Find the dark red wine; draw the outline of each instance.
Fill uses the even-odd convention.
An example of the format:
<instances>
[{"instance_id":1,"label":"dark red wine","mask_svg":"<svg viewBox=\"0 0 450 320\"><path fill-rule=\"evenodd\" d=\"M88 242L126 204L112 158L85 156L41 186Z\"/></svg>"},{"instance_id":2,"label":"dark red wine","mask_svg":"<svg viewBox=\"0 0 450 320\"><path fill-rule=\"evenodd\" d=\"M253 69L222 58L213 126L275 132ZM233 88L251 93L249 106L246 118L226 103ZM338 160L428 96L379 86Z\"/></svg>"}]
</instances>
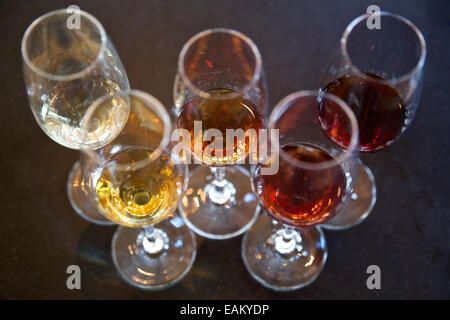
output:
<instances>
[{"instance_id":1,"label":"dark red wine","mask_svg":"<svg viewBox=\"0 0 450 320\"><path fill-rule=\"evenodd\" d=\"M279 160L279 171L274 175L260 175L261 166L256 169L253 181L255 189L268 213L281 222L296 226L310 226L322 223L334 216L337 207L342 200L346 191L346 176L343 168L339 165L324 169L318 170L307 169L295 166L280 155ZM298 144L294 145L285 145L281 149L292 159L312 164L333 160L332 156L324 150L314 145L306 144Z\"/></svg>"},{"instance_id":2,"label":"dark red wine","mask_svg":"<svg viewBox=\"0 0 450 320\"><path fill-rule=\"evenodd\" d=\"M328 84L322 91L331 93L337 96L347 103L354 112L357 118L359 126L359 135L360 151L374 151L387 145L400 135L405 125L406 115L406 105L402 98L396 89L383 83L360 78L354 76L346 75ZM320 119L328 135L336 142L343 146L347 146L350 140L349 127L347 123L341 123L347 119L343 114L341 110L330 100L326 100L320 104ZM370 77L376 79L384 79L376 75L365 73Z\"/></svg>"}]
</instances>

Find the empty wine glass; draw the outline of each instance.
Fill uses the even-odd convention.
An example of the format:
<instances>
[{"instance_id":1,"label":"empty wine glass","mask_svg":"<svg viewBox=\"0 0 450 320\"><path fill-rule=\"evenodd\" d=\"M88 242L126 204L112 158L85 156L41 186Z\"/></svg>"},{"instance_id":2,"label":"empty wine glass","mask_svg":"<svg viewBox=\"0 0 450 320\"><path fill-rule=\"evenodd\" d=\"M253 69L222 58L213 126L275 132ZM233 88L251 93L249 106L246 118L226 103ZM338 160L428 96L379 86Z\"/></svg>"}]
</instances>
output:
<instances>
[{"instance_id":1,"label":"empty wine glass","mask_svg":"<svg viewBox=\"0 0 450 320\"><path fill-rule=\"evenodd\" d=\"M106 146L95 149L85 145L82 170L90 196L94 201L99 211L108 219L120 225L114 236L112 243L112 254L114 263L118 271L125 281L140 288L150 290L166 288L181 280L191 268L195 259L196 251L195 236L175 212L187 186L188 166L171 151L173 144L169 141L172 128L169 115L162 104L149 94L132 89L129 94L130 102L130 117L119 136ZM82 128L85 136L91 134L97 126L96 116L98 105L92 105L87 112Z\"/></svg>"},{"instance_id":2,"label":"empty wine glass","mask_svg":"<svg viewBox=\"0 0 450 320\"><path fill-rule=\"evenodd\" d=\"M179 129L184 129L187 133L189 154L200 165L190 176L187 192L180 206L180 210L187 225L198 234L211 239L227 239L238 235L246 231L256 219L259 210L257 201L251 190L249 173L244 167L235 164L245 162L257 147L259 129L263 128L267 104L267 94L261 56L256 46L248 37L234 30L217 28L204 31L191 38L184 46L179 56L177 73L174 86L174 111ZM241 137L233 136L239 132L243 133Z\"/></svg>"},{"instance_id":3,"label":"empty wine glass","mask_svg":"<svg viewBox=\"0 0 450 320\"><path fill-rule=\"evenodd\" d=\"M426 53L426 44L423 36L417 27L408 20L398 15L386 12L361 15L350 23L345 30L338 47L324 71L320 83L321 91L337 95L349 105L357 117L360 131L359 148L362 153L380 150L396 141L410 125L417 109L423 84L423 71ZM341 212L322 227L329 229L345 229L360 223L369 215L376 201L376 190L374 178L369 168L360 162L353 195ZM335 141L345 147L348 143L349 135L335 115L338 111L322 105L320 117L322 122L328 125L327 134ZM368 29L368 19L380 18L380 29Z\"/></svg>"},{"instance_id":4,"label":"empty wine glass","mask_svg":"<svg viewBox=\"0 0 450 320\"><path fill-rule=\"evenodd\" d=\"M323 269L327 256L327 248L324 234L318 226L333 217L347 200L352 191L358 156L358 127L356 119L352 111L342 100L331 94L320 94L316 91L299 91L288 96L279 102L270 115L268 128L279 131L279 148L272 149L268 160L252 167L252 185L262 207L267 214L260 215L254 224L245 234L242 244L242 254L243 260L250 274L263 285L275 290L287 291L303 287L314 281ZM349 134L349 143L346 148L341 148L324 133L324 124L319 121L319 103L338 109L339 119ZM269 167L279 168L277 170L263 171Z\"/></svg>"},{"instance_id":5,"label":"empty wine glass","mask_svg":"<svg viewBox=\"0 0 450 320\"><path fill-rule=\"evenodd\" d=\"M45 133L52 139L63 146L74 149L81 149L83 143L94 149L109 143L117 136L128 119L129 107L128 97L120 93L129 91L128 78L118 55L100 22L92 15L81 10L75 13L60 9L45 14L34 21L27 29L23 37L21 47L24 75L29 102L35 119ZM69 199L76 212L93 223L107 224L106 220L94 210L85 211L85 207L88 203L80 176L80 163L75 163L69 177L68 188ZM89 137L83 137L81 128L87 109L94 103L104 103L105 101L110 104L101 108L102 114L97 115L98 125ZM79 24L71 27L67 20L74 14L79 14ZM112 99L106 99L104 95L109 95Z\"/></svg>"}]
</instances>

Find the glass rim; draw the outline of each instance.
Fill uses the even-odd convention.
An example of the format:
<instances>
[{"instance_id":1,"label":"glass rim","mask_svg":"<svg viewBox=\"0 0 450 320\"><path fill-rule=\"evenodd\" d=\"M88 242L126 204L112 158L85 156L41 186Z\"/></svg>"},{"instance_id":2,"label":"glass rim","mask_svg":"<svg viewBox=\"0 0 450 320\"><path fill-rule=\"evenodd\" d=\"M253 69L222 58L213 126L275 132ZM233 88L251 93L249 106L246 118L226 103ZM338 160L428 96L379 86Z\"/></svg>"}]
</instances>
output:
<instances>
[{"instance_id":1,"label":"glass rim","mask_svg":"<svg viewBox=\"0 0 450 320\"><path fill-rule=\"evenodd\" d=\"M134 169L140 169L151 163L159 157L167 147L170 141L170 136L172 128L171 120L169 114L163 104L157 99L148 93L136 89L132 89L121 93L122 94L135 97L143 103L150 110L156 114L159 119L163 122L164 128L163 136L157 147L153 150L149 156L131 164L115 164L114 169L128 171L131 167ZM97 151L108 146L109 144L114 143L115 138L120 135L122 129L112 141L105 145L97 148L89 148L81 149L81 151L87 154L92 159L98 163L102 163L102 167L104 168L108 166L108 164L104 165L103 163L105 159L98 159ZM82 129L86 131L86 119L89 119L94 113L97 107L107 99L113 97L109 95L105 95L96 100L88 109L83 119L83 124ZM131 98L130 101L130 109L129 114L131 114ZM126 123L129 121L129 117L123 126L126 127ZM83 146L87 147L89 146L85 145ZM112 154L116 154L113 151Z\"/></svg>"},{"instance_id":2,"label":"glass rim","mask_svg":"<svg viewBox=\"0 0 450 320\"><path fill-rule=\"evenodd\" d=\"M385 11L381 11L378 13L367 13L359 16L352 20L347 26L341 38L340 43L341 50L346 60L348 60L352 72L362 79L376 83L387 84L393 84L405 81L421 70L422 70L425 62L426 54L426 43L423 35L419 29L409 20L397 14ZM366 20L373 15L385 16L393 18L402 22L411 28L414 33L415 33L420 44L420 56L415 66L405 74L394 78L386 79L378 79L371 77L366 74L353 64L347 49L347 43L349 35L358 24Z\"/></svg>"},{"instance_id":3,"label":"glass rim","mask_svg":"<svg viewBox=\"0 0 450 320\"><path fill-rule=\"evenodd\" d=\"M100 34L101 44L99 51L95 59L84 69L75 73L64 75L58 75L49 73L41 69L31 62L25 46L33 29L43 21L50 17L64 14L69 15L66 9L58 9L49 12L35 19L27 28L22 38L21 45L21 51L23 60L30 69L39 75L50 80L61 81L67 81L74 80L83 76L91 71L103 56L106 48L107 38L106 31L98 19L86 11L80 10L80 15L89 20L98 30Z\"/></svg>"},{"instance_id":4,"label":"glass rim","mask_svg":"<svg viewBox=\"0 0 450 320\"><path fill-rule=\"evenodd\" d=\"M198 96L209 99L219 100L223 100L237 98L241 96L254 85L259 80L262 69L262 58L258 48L252 40L241 32L227 28L211 28L196 34L187 41L180 52L178 59L178 72L184 83ZM192 83L186 74L183 61L188 50L196 41L203 37L215 33L222 33L236 36L245 42L251 49L256 61L255 64L255 69L251 79L239 91L216 95L206 92L202 90Z\"/></svg>"},{"instance_id":5,"label":"glass rim","mask_svg":"<svg viewBox=\"0 0 450 320\"><path fill-rule=\"evenodd\" d=\"M342 108L349 119L352 131L350 142L347 147L344 148L330 139L341 152L336 156L332 156L332 160L325 161L314 164L300 160L294 159L279 147L277 151L282 158L296 167L311 170L320 170L330 168L343 163L358 152L359 148L359 129L357 120L355 115L351 108L341 99L335 95L330 93L322 93L318 90L302 90L290 94L285 97L276 105L271 114L268 121L268 126L269 130L276 129L274 125L289 108L295 104L295 102L301 99L306 98L314 97L319 104L319 99L330 99Z\"/></svg>"}]
</instances>

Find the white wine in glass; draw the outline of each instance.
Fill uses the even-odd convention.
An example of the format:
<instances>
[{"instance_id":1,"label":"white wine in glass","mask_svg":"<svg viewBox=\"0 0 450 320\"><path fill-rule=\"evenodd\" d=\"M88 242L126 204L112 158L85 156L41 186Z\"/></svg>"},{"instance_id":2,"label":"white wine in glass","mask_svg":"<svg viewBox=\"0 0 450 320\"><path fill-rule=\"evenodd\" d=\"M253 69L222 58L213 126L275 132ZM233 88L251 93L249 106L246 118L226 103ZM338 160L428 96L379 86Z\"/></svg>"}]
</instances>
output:
<instances>
[{"instance_id":1,"label":"white wine in glass","mask_svg":"<svg viewBox=\"0 0 450 320\"><path fill-rule=\"evenodd\" d=\"M166 218L177 204L179 197L183 191L183 178L169 154L163 154L149 164L131 171L114 170L118 165L128 163L132 161L138 162L151 156L156 150L141 148L132 148L115 154L102 171L95 185L99 205L107 218L116 223L130 227L139 227L158 222Z\"/></svg>"},{"instance_id":2,"label":"white wine in glass","mask_svg":"<svg viewBox=\"0 0 450 320\"><path fill-rule=\"evenodd\" d=\"M48 136L59 144L72 149L81 149L83 142L91 148L97 148L107 144L119 134L128 119L129 111L129 98L125 93L130 89L126 73L120 59L103 27L95 17L84 11L79 12L79 28L69 28L67 22L72 13L63 8L48 13L36 19L26 30L21 44L24 77L30 106L37 123ZM104 225L113 223L104 218L92 204L87 195L81 175L81 169L84 160L80 159L72 168L67 185L68 198L75 211L83 218L93 223ZM87 111L92 105L96 105L95 123L88 135L84 136L81 130Z\"/></svg>"},{"instance_id":3,"label":"white wine in glass","mask_svg":"<svg viewBox=\"0 0 450 320\"><path fill-rule=\"evenodd\" d=\"M81 149L81 143L85 143L97 148L111 141L120 131L127 119L129 110L128 97L119 93L130 91L126 73L112 43L109 39L103 27L95 17L84 11L80 11L80 21L79 28L68 28L67 21L71 14L64 9L49 12L35 20L27 29L23 37L21 46L23 65L23 71L30 105L37 122L48 136L58 143L68 148ZM80 128L87 109L100 98L109 94L113 99L108 100L109 106L105 106L94 133L98 140L82 137Z\"/></svg>"},{"instance_id":4,"label":"white wine in glass","mask_svg":"<svg viewBox=\"0 0 450 320\"><path fill-rule=\"evenodd\" d=\"M98 209L107 219L121 226L114 235L112 246L113 260L118 271L125 281L140 288L150 290L161 289L174 284L183 278L191 268L196 256L195 236L175 212L186 189L188 174L188 167L172 149L175 145L170 142L172 124L169 115L162 104L149 94L135 90L129 92L130 104L130 115L122 131L110 144L94 150L84 143L82 175L87 184L88 193ZM96 126L96 105L92 105L87 112L82 129L85 136L89 135Z\"/></svg>"}]
</instances>

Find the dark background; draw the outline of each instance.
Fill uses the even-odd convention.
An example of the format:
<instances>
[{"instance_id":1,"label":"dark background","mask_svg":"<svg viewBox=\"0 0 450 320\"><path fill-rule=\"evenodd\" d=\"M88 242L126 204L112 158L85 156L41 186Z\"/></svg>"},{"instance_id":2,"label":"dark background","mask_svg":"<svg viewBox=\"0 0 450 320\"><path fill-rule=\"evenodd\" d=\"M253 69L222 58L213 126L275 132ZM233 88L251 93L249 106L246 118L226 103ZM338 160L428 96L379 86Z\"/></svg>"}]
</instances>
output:
<instances>
[{"instance_id":1,"label":"dark background","mask_svg":"<svg viewBox=\"0 0 450 320\"><path fill-rule=\"evenodd\" d=\"M193 1L98 1L48 1L0 0L0 138L0 298L31 298L232 299L403 298L450 298L450 218L449 139L450 5L449 0L397 1L219 1L215 0ZM66 149L50 140L37 125L28 106L21 69L20 40L26 28L34 19L51 10L66 7L74 3L99 18L112 39L126 69L132 88L150 92L167 106L171 104L172 88L178 54L183 44L195 33L211 27L227 27L239 30L253 39L261 51L267 76L272 106L286 95L297 90L317 88L319 74L347 24L372 4L409 18L423 31L428 47L423 94L414 122L403 137L392 147L376 153L362 156L363 161L372 169L376 177L378 200L372 213L364 223L350 230L339 232L326 232L329 255L324 271L316 281L307 288L289 293L277 293L261 286L247 273L240 256L241 237L224 241L198 240L198 256L193 268L186 278L173 288L158 292L144 292L129 286L123 282L113 266L110 254L110 242L115 228L96 226L81 219L72 209L66 195L66 178L78 155L76 151ZM66 267L76 263L82 268L82 290L66 289ZM368 290L366 286L366 267L372 264L380 265L382 290Z\"/></svg>"}]
</instances>

